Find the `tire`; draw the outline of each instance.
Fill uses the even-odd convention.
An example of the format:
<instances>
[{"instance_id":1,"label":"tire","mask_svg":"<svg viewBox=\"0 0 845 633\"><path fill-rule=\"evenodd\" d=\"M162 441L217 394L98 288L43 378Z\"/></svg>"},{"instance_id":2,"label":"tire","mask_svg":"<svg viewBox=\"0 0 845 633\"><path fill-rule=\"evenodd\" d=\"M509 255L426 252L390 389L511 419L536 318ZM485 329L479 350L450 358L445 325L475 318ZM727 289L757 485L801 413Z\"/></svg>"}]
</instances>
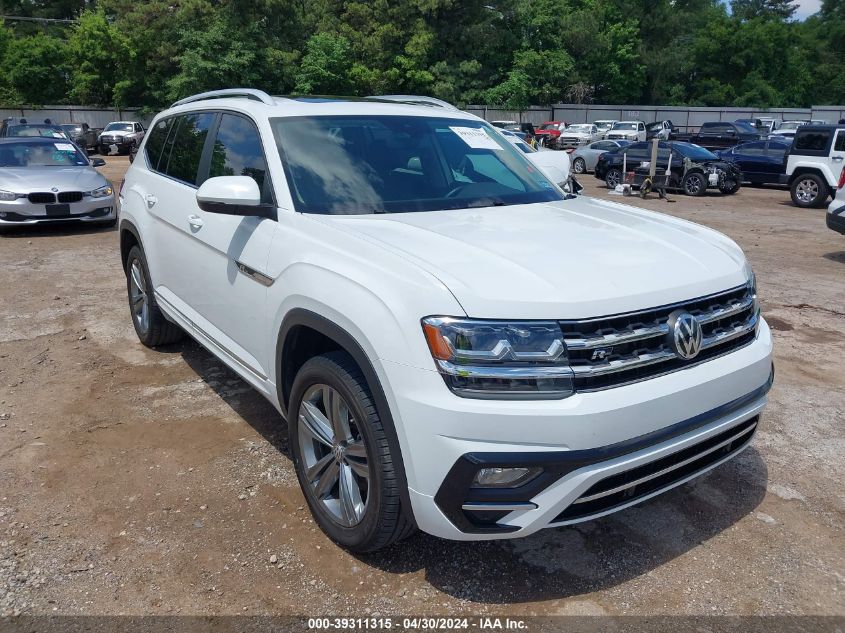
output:
<instances>
[{"instance_id":1,"label":"tire","mask_svg":"<svg viewBox=\"0 0 845 633\"><path fill-rule=\"evenodd\" d=\"M719 191L723 194L728 195L733 195L737 193L740 189L741 185L739 181L733 180L726 180L723 185L719 187Z\"/></svg>"},{"instance_id":2,"label":"tire","mask_svg":"<svg viewBox=\"0 0 845 633\"><path fill-rule=\"evenodd\" d=\"M183 338L184 332L180 327L167 319L158 306L153 292L146 260L142 249L137 245L132 247L128 255L126 265L127 287L127 294L132 322L140 342L147 347L154 347L175 342Z\"/></svg>"},{"instance_id":3,"label":"tire","mask_svg":"<svg viewBox=\"0 0 845 633\"><path fill-rule=\"evenodd\" d=\"M694 171L687 174L684 178L682 184L682 189L686 195L697 197L705 195L707 188L707 177L702 172Z\"/></svg>"},{"instance_id":4,"label":"tire","mask_svg":"<svg viewBox=\"0 0 845 633\"><path fill-rule=\"evenodd\" d=\"M586 172L586 164L583 158L578 157L573 161L572 165L572 169L574 173L578 174L582 174Z\"/></svg>"},{"instance_id":5,"label":"tire","mask_svg":"<svg viewBox=\"0 0 845 633\"><path fill-rule=\"evenodd\" d=\"M621 170L617 168L611 168L606 172L605 181L606 185L608 189L614 189L618 184L622 183L623 175Z\"/></svg>"},{"instance_id":6,"label":"tire","mask_svg":"<svg viewBox=\"0 0 845 633\"><path fill-rule=\"evenodd\" d=\"M829 194L828 186L824 179L818 175L813 173L805 173L795 177L790 187L791 198L794 205L803 208L817 208L823 206L826 201Z\"/></svg>"},{"instance_id":7,"label":"tire","mask_svg":"<svg viewBox=\"0 0 845 633\"><path fill-rule=\"evenodd\" d=\"M346 352L336 351L313 357L305 363L296 375L292 388L288 418L289 444L299 482L314 519L329 538L349 551L361 553L376 551L409 536L416 528L401 501L398 473L381 420L363 374L353 359ZM336 408L326 403L338 403Z\"/></svg>"}]
</instances>

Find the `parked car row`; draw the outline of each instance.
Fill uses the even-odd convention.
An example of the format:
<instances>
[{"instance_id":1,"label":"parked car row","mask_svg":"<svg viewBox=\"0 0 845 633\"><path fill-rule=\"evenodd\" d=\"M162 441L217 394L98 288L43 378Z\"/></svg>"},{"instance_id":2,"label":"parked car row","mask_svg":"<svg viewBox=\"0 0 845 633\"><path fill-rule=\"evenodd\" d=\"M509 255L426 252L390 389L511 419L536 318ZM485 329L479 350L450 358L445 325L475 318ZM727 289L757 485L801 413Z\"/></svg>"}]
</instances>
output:
<instances>
[{"instance_id":1,"label":"parked car row","mask_svg":"<svg viewBox=\"0 0 845 633\"><path fill-rule=\"evenodd\" d=\"M145 129L141 123L136 121L119 121L110 123L103 129L89 127L88 123L82 122L58 124L54 123L48 118L41 122L31 122L24 118L9 117L0 123L0 138L11 137L35 137L65 139L72 142L86 153L90 151L96 151L103 155L116 154L129 154L138 147L145 134Z\"/></svg>"}]
</instances>

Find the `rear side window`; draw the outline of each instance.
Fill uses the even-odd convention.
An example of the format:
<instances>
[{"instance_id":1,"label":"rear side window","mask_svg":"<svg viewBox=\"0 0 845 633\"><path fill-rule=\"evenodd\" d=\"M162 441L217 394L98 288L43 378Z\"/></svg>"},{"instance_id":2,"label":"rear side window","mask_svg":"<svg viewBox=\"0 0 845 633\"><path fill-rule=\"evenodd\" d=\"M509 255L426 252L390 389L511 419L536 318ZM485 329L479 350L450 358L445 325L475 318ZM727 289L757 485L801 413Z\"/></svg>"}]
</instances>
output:
<instances>
[{"instance_id":1,"label":"rear side window","mask_svg":"<svg viewBox=\"0 0 845 633\"><path fill-rule=\"evenodd\" d=\"M232 114L223 113L213 147L211 160L209 177L228 176L250 176L257 182L262 193L262 203L272 203L272 197L268 180L266 176L267 168L259 134L254 124L244 117Z\"/></svg>"},{"instance_id":2,"label":"rear side window","mask_svg":"<svg viewBox=\"0 0 845 633\"><path fill-rule=\"evenodd\" d=\"M825 151L830 142L831 134L830 130L818 130L806 129L796 133L794 144L795 150L802 151L810 151L821 152Z\"/></svg>"},{"instance_id":3,"label":"rear side window","mask_svg":"<svg viewBox=\"0 0 845 633\"><path fill-rule=\"evenodd\" d=\"M145 152L148 163L153 170L158 170L159 160L169 132L175 119L169 118L157 122L150 132L145 147Z\"/></svg>"},{"instance_id":4,"label":"rear side window","mask_svg":"<svg viewBox=\"0 0 845 633\"><path fill-rule=\"evenodd\" d=\"M173 178L192 185L196 185L201 157L208 132L215 119L215 113L198 113L176 117L178 126L175 131L167 165L163 173Z\"/></svg>"},{"instance_id":5,"label":"rear side window","mask_svg":"<svg viewBox=\"0 0 845 633\"><path fill-rule=\"evenodd\" d=\"M836 138L834 149L834 151L841 152L845 152L845 130L840 130Z\"/></svg>"},{"instance_id":6,"label":"rear side window","mask_svg":"<svg viewBox=\"0 0 845 633\"><path fill-rule=\"evenodd\" d=\"M763 156L765 149L765 143L749 143L735 149L735 153L742 155L753 156Z\"/></svg>"}]
</instances>

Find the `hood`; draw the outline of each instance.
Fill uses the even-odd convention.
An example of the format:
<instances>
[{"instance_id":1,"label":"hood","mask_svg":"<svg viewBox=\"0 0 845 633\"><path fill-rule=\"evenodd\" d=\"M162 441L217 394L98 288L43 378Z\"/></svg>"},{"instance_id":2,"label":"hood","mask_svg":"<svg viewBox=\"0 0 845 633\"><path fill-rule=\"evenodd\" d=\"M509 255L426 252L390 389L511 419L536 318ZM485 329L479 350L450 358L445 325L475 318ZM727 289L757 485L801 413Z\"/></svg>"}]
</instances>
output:
<instances>
[{"instance_id":1,"label":"hood","mask_svg":"<svg viewBox=\"0 0 845 633\"><path fill-rule=\"evenodd\" d=\"M89 191L107 185L108 181L91 166L80 166L78 167L49 167L3 168L0 172L0 188L18 193L28 193L34 191L51 191L53 187L61 191Z\"/></svg>"},{"instance_id":2,"label":"hood","mask_svg":"<svg viewBox=\"0 0 845 633\"><path fill-rule=\"evenodd\" d=\"M100 133L100 136L110 136L119 137L126 136L134 134L134 131L104 131Z\"/></svg>"},{"instance_id":3,"label":"hood","mask_svg":"<svg viewBox=\"0 0 845 633\"><path fill-rule=\"evenodd\" d=\"M445 284L471 318L554 319L594 317L654 307L718 292L745 283L749 274L743 253L731 240L714 231L682 220L617 204L583 197L566 201L494 208L367 216L322 216L322 219L418 264Z\"/></svg>"}]
</instances>

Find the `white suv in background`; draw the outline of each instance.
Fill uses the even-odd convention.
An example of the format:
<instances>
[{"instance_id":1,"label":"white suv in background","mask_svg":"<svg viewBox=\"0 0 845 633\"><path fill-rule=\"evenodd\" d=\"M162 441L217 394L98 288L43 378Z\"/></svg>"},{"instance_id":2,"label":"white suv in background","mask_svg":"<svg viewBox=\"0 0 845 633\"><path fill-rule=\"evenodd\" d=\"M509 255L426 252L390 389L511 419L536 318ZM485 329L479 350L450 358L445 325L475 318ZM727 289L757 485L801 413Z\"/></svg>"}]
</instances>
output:
<instances>
[{"instance_id":1,"label":"white suv in background","mask_svg":"<svg viewBox=\"0 0 845 633\"><path fill-rule=\"evenodd\" d=\"M373 551L420 529L440 537L465 540L516 537L609 514L679 485L733 457L751 442L773 378L772 339L758 308L754 276L741 250L726 236L686 221L614 203L566 194L483 119L420 97L356 99L275 98L255 90L230 90L189 97L156 117L121 191L120 242L133 324L140 339L148 347L171 343L187 332L273 403L287 422L291 453L304 495L316 521L333 540L354 551Z\"/></svg>"}]
</instances>

